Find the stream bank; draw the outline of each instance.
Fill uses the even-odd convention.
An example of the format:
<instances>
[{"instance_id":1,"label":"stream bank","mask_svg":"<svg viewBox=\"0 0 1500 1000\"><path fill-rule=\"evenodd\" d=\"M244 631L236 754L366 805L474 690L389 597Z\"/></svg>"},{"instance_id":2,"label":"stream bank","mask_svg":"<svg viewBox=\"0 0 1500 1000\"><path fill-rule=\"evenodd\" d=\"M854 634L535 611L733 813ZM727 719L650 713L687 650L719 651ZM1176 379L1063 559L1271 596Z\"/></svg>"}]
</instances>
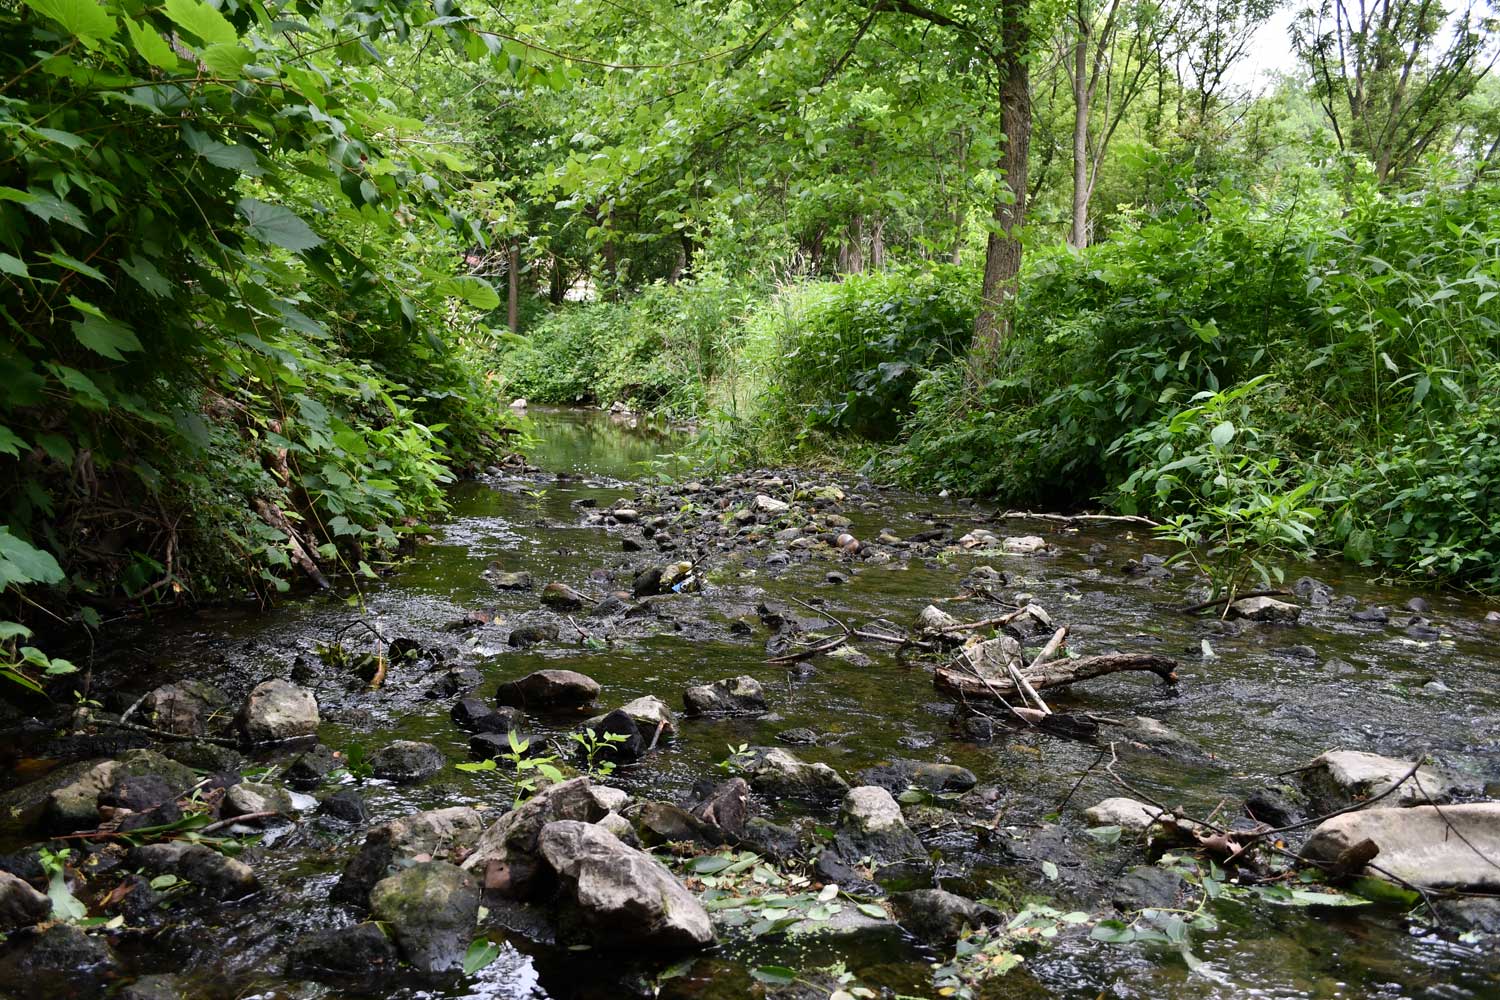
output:
<instances>
[{"instance_id":1,"label":"stream bank","mask_svg":"<svg viewBox=\"0 0 1500 1000\"><path fill-rule=\"evenodd\" d=\"M892 642L853 642L812 658L770 664L840 631L826 616L879 632L904 633L930 603L965 621L1031 603L1068 628L1073 652L1154 652L1178 661L1176 686L1143 674L1110 675L1047 696L1053 709L1139 722L1120 743L1118 770L1140 793L1191 816L1229 815L1330 748L1371 751L1461 774L1472 797L1493 793L1500 778L1499 630L1483 605L1451 594L1418 596L1345 577L1345 566L1311 566L1296 625L1183 617L1192 582L1164 569L1165 547L1121 526L997 520L983 507L782 471L692 484L675 465L673 437L601 413L534 412L537 473L498 473L454 488L452 517L400 572L369 587L360 603L314 597L265 614L226 609L143 626L112 638L94 657L96 712L121 713L159 686L190 679L214 685L203 725L225 733L244 698L272 677L313 693L331 780L308 780L299 823L276 825L238 857L256 876L256 892L227 902L165 884L166 900L88 937L110 939L112 968L85 983L28 972L39 996L123 988L144 975L168 975L176 995L520 997L818 995L862 987L881 995L935 995L934 968L953 954L859 908L899 914L895 893L939 887L966 898L993 898L1010 920L1034 898L1089 921L1060 921L1018 969L982 984L982 996L1449 997L1493 995L1500 983L1494 940L1411 923L1393 909L1285 906L1232 896L1214 905L1217 929L1192 933L1193 972L1176 949L1102 943L1087 932L1117 907L1198 910L1201 894L1127 836L1103 843L1084 809L1124 792L1100 764L1102 745L988 722L936 690L922 657ZM471 809L486 828L514 801L507 770L466 770L474 737L454 722L455 703L470 694L492 709L501 686L545 670L571 670L598 683L598 712L655 696L680 716L646 756L596 780L642 803L702 805L706 788L748 777L747 812L812 843L828 831L854 839L843 870L746 862L746 848L695 850L728 859L722 869L676 857L671 868L710 903L780 894L794 905L714 906L721 945L691 962L572 950L490 895L481 927L497 954L477 975L424 976L390 964L378 983L320 985L290 960L315 932L353 928L362 914L336 897L370 830L425 809ZM117 757L130 746L154 745L205 773L268 778L276 790L316 763L300 748L243 755L211 743L168 745L106 726L71 737L17 720L13 776L32 776L69 757ZM902 822L937 861L858 877L886 804L875 795L840 822L842 792L807 796L755 777L788 754L851 785L881 787L906 801ZM828 902L880 925L837 935L746 934L775 909L797 918ZM102 917L118 872L145 867L143 858L74 844L80 895ZM738 676L754 679L765 703L740 713L687 714L684 690ZM576 768L568 737L595 709L525 711L524 731ZM356 620L397 642L378 689L359 671L369 646ZM7 870L36 878L35 835L15 834L5 844ZM632 823L680 843L669 809ZM753 842L765 859L778 848L765 829ZM1023 635L1029 651L1046 640L1040 626ZM775 969L793 969L802 981L779 985ZM810 971L840 963L852 979ZM733 912L754 911L748 926L724 921ZM373 967L390 954L371 942ZM821 902L828 883L848 891ZM341 634L346 655L328 655Z\"/></svg>"}]
</instances>

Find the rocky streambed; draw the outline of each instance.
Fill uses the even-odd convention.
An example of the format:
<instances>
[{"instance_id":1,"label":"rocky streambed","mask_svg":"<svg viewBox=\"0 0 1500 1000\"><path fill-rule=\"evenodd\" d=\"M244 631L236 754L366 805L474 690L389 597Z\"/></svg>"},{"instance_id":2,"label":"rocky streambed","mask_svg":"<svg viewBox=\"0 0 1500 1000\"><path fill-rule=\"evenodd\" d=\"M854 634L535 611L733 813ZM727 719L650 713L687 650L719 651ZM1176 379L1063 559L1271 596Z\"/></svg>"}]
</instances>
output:
<instances>
[{"instance_id":1,"label":"rocky streambed","mask_svg":"<svg viewBox=\"0 0 1500 1000\"><path fill-rule=\"evenodd\" d=\"M532 463L454 488L454 514L400 571L355 596L314 597L273 610L209 611L119 632L92 656L92 688L76 704L9 715L0 863L0 996L857 997L1479 997L1500 995L1500 704L1500 622L1478 601L1375 587L1338 566L1311 567L1287 594L1188 616L1198 582L1163 565L1169 552L1132 524L1031 520L837 477L782 471L662 483L675 441L598 413L537 413Z\"/></svg>"}]
</instances>

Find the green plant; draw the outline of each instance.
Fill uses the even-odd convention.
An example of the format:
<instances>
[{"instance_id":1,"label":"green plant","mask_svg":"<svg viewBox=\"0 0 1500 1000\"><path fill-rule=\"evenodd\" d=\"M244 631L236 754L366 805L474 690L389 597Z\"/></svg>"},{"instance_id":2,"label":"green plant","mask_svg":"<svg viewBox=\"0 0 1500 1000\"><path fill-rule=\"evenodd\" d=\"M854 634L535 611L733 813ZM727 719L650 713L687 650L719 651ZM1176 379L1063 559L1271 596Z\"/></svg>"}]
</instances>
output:
<instances>
[{"instance_id":1,"label":"green plant","mask_svg":"<svg viewBox=\"0 0 1500 1000\"><path fill-rule=\"evenodd\" d=\"M44 847L38 850L38 860L48 878L47 896L52 900L52 913L58 919L69 922L78 922L87 917L87 908L71 893L66 880L66 864L72 850L65 848L54 851Z\"/></svg>"},{"instance_id":2,"label":"green plant","mask_svg":"<svg viewBox=\"0 0 1500 1000\"><path fill-rule=\"evenodd\" d=\"M743 743L737 746L733 745L726 745L728 756L714 765L722 771L732 774L741 772L755 755L748 743Z\"/></svg>"},{"instance_id":3,"label":"green plant","mask_svg":"<svg viewBox=\"0 0 1500 1000\"><path fill-rule=\"evenodd\" d=\"M585 770L591 775L606 777L616 769L617 762L608 758L614 754L614 748L627 741L628 737L623 734L608 732L599 735L592 727L587 727L583 731L570 734L569 739L578 745L584 760Z\"/></svg>"},{"instance_id":4,"label":"green plant","mask_svg":"<svg viewBox=\"0 0 1500 1000\"><path fill-rule=\"evenodd\" d=\"M531 754L531 740L520 736L513 730L507 734L508 750L501 758L514 775L514 789L513 806L517 807L537 792L542 780L551 783L563 780L563 773L556 765L558 758L555 754ZM494 772L500 765L496 758L490 758L483 761L456 764L455 769L468 773Z\"/></svg>"}]
</instances>

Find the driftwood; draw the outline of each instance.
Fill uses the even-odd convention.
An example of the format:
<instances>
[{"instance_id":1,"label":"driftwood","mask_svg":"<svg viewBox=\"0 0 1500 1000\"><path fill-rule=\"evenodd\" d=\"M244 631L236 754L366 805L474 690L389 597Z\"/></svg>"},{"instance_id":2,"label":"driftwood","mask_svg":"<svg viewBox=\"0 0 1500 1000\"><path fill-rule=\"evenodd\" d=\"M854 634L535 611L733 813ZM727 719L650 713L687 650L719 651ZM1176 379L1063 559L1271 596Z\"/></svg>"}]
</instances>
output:
<instances>
[{"instance_id":1,"label":"driftwood","mask_svg":"<svg viewBox=\"0 0 1500 1000\"><path fill-rule=\"evenodd\" d=\"M1134 653L1110 653L1096 656L1055 661L1024 672L1024 678L1037 690L1066 686L1081 681L1123 671L1148 671L1156 674L1169 683L1176 683L1176 660L1156 654ZM934 674L934 684L938 689L968 698L999 700L1004 696L1017 696L1016 685L1008 678L982 678L971 672L949 667L939 667Z\"/></svg>"}]
</instances>

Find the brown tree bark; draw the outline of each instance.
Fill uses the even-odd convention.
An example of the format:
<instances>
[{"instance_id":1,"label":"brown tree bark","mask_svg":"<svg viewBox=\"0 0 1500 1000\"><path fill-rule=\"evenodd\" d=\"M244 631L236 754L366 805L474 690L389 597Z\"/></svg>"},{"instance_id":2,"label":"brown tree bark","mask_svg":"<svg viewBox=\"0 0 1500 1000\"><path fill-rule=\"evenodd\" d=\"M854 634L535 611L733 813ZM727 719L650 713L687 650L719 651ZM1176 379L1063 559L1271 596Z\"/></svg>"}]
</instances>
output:
<instances>
[{"instance_id":1,"label":"brown tree bark","mask_svg":"<svg viewBox=\"0 0 1500 1000\"><path fill-rule=\"evenodd\" d=\"M1092 93L1087 77L1087 61L1090 27L1081 5L1075 26L1077 33L1074 48L1073 96L1074 100L1072 224L1069 242L1075 248L1081 249L1087 246L1087 216L1089 196L1088 157L1088 124Z\"/></svg>"},{"instance_id":2,"label":"brown tree bark","mask_svg":"<svg viewBox=\"0 0 1500 1000\"><path fill-rule=\"evenodd\" d=\"M519 239L513 237L507 244L507 271L508 283L507 306L507 320L509 331L513 334L519 333L520 261L520 252Z\"/></svg>"}]
</instances>

